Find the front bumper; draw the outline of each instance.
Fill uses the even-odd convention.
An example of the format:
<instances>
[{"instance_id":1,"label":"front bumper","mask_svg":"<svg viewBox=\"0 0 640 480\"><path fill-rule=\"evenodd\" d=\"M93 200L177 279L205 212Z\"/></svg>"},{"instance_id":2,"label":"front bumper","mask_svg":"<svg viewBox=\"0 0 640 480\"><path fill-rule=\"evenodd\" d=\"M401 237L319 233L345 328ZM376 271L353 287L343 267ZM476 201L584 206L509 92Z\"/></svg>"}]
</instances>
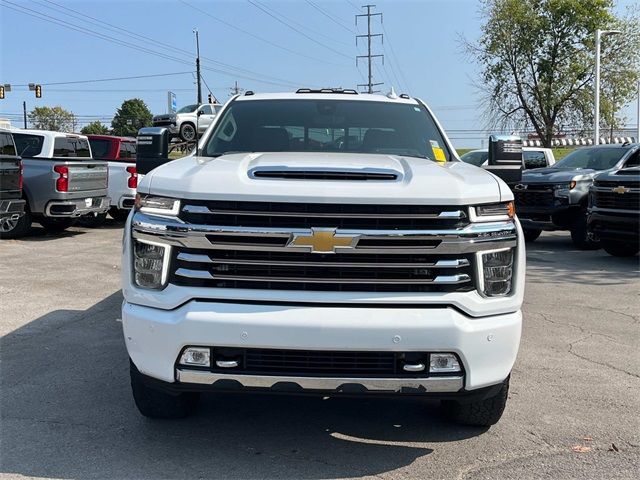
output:
<instances>
[{"instance_id":1,"label":"front bumper","mask_svg":"<svg viewBox=\"0 0 640 480\"><path fill-rule=\"evenodd\" d=\"M566 203L565 198L561 201L557 201L554 205L542 206L522 206L516 205L516 209L518 217L523 229L538 229L548 231L560 230L566 228L567 220L575 215L579 210L579 205L573 205Z\"/></svg>"},{"instance_id":2,"label":"front bumper","mask_svg":"<svg viewBox=\"0 0 640 480\"><path fill-rule=\"evenodd\" d=\"M610 209L591 208L589 212L588 219L588 226L589 232L594 234L601 240L622 241L640 243L640 212L634 211L625 211Z\"/></svg>"},{"instance_id":3,"label":"front bumper","mask_svg":"<svg viewBox=\"0 0 640 480\"><path fill-rule=\"evenodd\" d=\"M54 200L49 202L46 206L44 214L47 217L63 218L68 217L78 217L86 214L107 212L110 206L111 200L109 197L92 197L67 200Z\"/></svg>"},{"instance_id":4,"label":"front bumper","mask_svg":"<svg viewBox=\"0 0 640 480\"><path fill-rule=\"evenodd\" d=\"M453 308L409 308L341 306L335 307L309 306L263 305L193 300L176 309L167 311L124 302L122 311L123 327L127 349L134 364L142 374L163 381L201 390L220 381L231 380L249 388L271 389L281 383L293 383L303 390L341 391L344 385L357 384L365 391L399 392L406 388L422 392L445 392L454 393L477 389L501 383L509 374L515 361L520 340L522 317L520 311L500 315L472 318ZM322 378L287 376L240 375L195 371L176 367L176 360L185 346L211 346L244 348L400 352L455 352L462 362L464 373L449 377L365 378Z\"/></svg>"},{"instance_id":5,"label":"front bumper","mask_svg":"<svg viewBox=\"0 0 640 480\"><path fill-rule=\"evenodd\" d=\"M24 213L24 209L26 201L22 199L9 199L0 201L0 220L16 220L20 218Z\"/></svg>"}]
</instances>

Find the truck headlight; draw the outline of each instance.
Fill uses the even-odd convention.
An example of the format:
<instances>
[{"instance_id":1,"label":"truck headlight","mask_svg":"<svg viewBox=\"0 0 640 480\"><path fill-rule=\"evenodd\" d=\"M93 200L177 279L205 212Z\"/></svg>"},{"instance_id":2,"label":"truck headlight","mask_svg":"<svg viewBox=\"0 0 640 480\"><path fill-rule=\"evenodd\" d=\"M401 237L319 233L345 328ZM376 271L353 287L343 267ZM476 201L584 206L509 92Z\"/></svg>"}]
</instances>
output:
<instances>
[{"instance_id":1,"label":"truck headlight","mask_svg":"<svg viewBox=\"0 0 640 480\"><path fill-rule=\"evenodd\" d=\"M503 249L477 253L478 273L481 293L488 297L495 296L501 296L509 294L512 288L513 266L513 259L514 255L513 248Z\"/></svg>"},{"instance_id":2,"label":"truck headlight","mask_svg":"<svg viewBox=\"0 0 640 480\"><path fill-rule=\"evenodd\" d=\"M554 196L557 197L569 197L570 193L570 191L576 187L577 183L574 179L570 183L566 184L560 184L554 185Z\"/></svg>"},{"instance_id":3,"label":"truck headlight","mask_svg":"<svg viewBox=\"0 0 640 480\"><path fill-rule=\"evenodd\" d=\"M134 205L135 209L143 213L170 216L177 216L180 209L180 201L175 199L157 196L137 194L136 196Z\"/></svg>"},{"instance_id":4,"label":"truck headlight","mask_svg":"<svg viewBox=\"0 0 640 480\"><path fill-rule=\"evenodd\" d=\"M134 283L138 286L149 289L162 289L166 284L171 247L167 245L140 239L132 238Z\"/></svg>"},{"instance_id":5,"label":"truck headlight","mask_svg":"<svg viewBox=\"0 0 640 480\"><path fill-rule=\"evenodd\" d=\"M513 218L515 214L515 206L513 201L509 202L499 203L480 205L470 208L470 221L475 222L493 221L502 220L509 220Z\"/></svg>"}]
</instances>

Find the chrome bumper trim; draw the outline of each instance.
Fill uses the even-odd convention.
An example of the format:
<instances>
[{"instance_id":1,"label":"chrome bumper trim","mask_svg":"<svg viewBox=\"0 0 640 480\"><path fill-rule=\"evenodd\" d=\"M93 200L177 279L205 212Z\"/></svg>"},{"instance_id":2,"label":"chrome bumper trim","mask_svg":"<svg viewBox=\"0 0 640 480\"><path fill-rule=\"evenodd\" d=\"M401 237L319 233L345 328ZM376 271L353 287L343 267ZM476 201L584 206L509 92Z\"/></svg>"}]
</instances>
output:
<instances>
[{"instance_id":1,"label":"chrome bumper trim","mask_svg":"<svg viewBox=\"0 0 640 480\"><path fill-rule=\"evenodd\" d=\"M60 217L64 218L69 217L78 217L85 214L94 213L103 213L109 211L111 199L108 197L98 197L100 200L100 204L95 206L87 207L85 202L85 198L75 199L74 200L52 201L46 206L44 214L47 217L57 218ZM71 206L75 207L74 210L69 213L59 214L51 214L51 208L57 206ZM91 197L95 199L97 197Z\"/></svg>"},{"instance_id":2,"label":"chrome bumper trim","mask_svg":"<svg viewBox=\"0 0 640 480\"><path fill-rule=\"evenodd\" d=\"M347 385L358 385L369 391L384 392L400 392L403 388L416 389L424 393L431 392L449 393L457 392L463 388L463 376L419 378L352 378L269 376L247 375L227 373L228 374L176 369L176 378L178 382L207 385L213 385L220 381L228 380L235 381L245 387L254 388L271 388L278 384L285 383L295 384L305 390L340 391Z\"/></svg>"}]
</instances>

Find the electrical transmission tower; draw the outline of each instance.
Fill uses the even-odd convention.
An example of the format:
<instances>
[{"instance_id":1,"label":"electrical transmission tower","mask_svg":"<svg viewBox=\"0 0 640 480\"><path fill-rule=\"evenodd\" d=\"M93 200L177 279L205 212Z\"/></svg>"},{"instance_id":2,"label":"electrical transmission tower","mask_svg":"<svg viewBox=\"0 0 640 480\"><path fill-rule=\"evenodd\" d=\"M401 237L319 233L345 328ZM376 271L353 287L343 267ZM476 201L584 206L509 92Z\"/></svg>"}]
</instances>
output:
<instances>
[{"instance_id":1,"label":"electrical transmission tower","mask_svg":"<svg viewBox=\"0 0 640 480\"><path fill-rule=\"evenodd\" d=\"M384 83L374 83L372 70L373 66L373 60L377 57L381 57L384 65L384 55L380 54L372 54L372 37L381 37L382 43L384 40L383 34L372 34L371 29L371 17L380 16L380 20L382 23L382 13L371 13L371 9L376 7L375 5L369 4L362 7L367 9L367 13L356 15L356 25L360 17L367 17L367 34L360 35L356 35L356 45L359 38L367 37L367 55L358 55L356 58L356 65L358 65L358 60L361 58L367 58L368 62L368 83L364 84L358 84L358 87L366 87L366 93L374 93L378 92L373 87L381 85Z\"/></svg>"},{"instance_id":2,"label":"electrical transmission tower","mask_svg":"<svg viewBox=\"0 0 640 480\"><path fill-rule=\"evenodd\" d=\"M245 89L239 87L237 81L235 81L234 86L230 87L231 96L232 95L237 95L243 92L244 92Z\"/></svg>"}]
</instances>

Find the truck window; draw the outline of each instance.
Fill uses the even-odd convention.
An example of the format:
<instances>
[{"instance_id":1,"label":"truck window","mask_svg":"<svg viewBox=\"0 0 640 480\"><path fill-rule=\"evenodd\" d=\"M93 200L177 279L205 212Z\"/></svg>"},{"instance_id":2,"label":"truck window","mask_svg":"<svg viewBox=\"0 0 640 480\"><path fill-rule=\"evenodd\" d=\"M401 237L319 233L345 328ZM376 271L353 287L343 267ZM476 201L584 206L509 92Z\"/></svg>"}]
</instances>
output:
<instances>
[{"instance_id":1,"label":"truck window","mask_svg":"<svg viewBox=\"0 0 640 480\"><path fill-rule=\"evenodd\" d=\"M442 136L431 116L421 105L389 102L334 100L251 100L235 102L229 107L207 143L205 150L207 156L219 156L229 151L264 152L308 151L313 152L355 152L411 156L440 161L450 160L451 156Z\"/></svg>"},{"instance_id":2,"label":"truck window","mask_svg":"<svg viewBox=\"0 0 640 480\"><path fill-rule=\"evenodd\" d=\"M92 155L94 159L108 159L110 151L111 141L106 139L91 139L90 142L91 147Z\"/></svg>"},{"instance_id":3,"label":"truck window","mask_svg":"<svg viewBox=\"0 0 640 480\"><path fill-rule=\"evenodd\" d=\"M70 157L78 158L77 157L87 158L91 157L91 152L88 140L77 137L57 137L54 141L54 148L53 157L63 157L65 158Z\"/></svg>"},{"instance_id":4,"label":"truck window","mask_svg":"<svg viewBox=\"0 0 640 480\"><path fill-rule=\"evenodd\" d=\"M523 151L524 162L525 164L525 169L529 169L545 167L547 166L546 156L545 156L544 152L538 151Z\"/></svg>"},{"instance_id":5,"label":"truck window","mask_svg":"<svg viewBox=\"0 0 640 480\"><path fill-rule=\"evenodd\" d=\"M128 142L120 142L119 157L122 160L135 159L135 144Z\"/></svg>"},{"instance_id":6,"label":"truck window","mask_svg":"<svg viewBox=\"0 0 640 480\"><path fill-rule=\"evenodd\" d=\"M201 107L202 114L206 114L209 115L213 114L213 111L211 105L205 105Z\"/></svg>"},{"instance_id":7,"label":"truck window","mask_svg":"<svg viewBox=\"0 0 640 480\"><path fill-rule=\"evenodd\" d=\"M640 149L633 154L631 156L625 163L625 167L627 167L640 166Z\"/></svg>"},{"instance_id":8,"label":"truck window","mask_svg":"<svg viewBox=\"0 0 640 480\"><path fill-rule=\"evenodd\" d=\"M41 154L44 141L44 137L40 135L13 133L14 139L19 156L26 157L33 157Z\"/></svg>"},{"instance_id":9,"label":"truck window","mask_svg":"<svg viewBox=\"0 0 640 480\"><path fill-rule=\"evenodd\" d=\"M0 155L4 155L15 156L17 155L16 150L11 134L7 133L0 133Z\"/></svg>"}]
</instances>

